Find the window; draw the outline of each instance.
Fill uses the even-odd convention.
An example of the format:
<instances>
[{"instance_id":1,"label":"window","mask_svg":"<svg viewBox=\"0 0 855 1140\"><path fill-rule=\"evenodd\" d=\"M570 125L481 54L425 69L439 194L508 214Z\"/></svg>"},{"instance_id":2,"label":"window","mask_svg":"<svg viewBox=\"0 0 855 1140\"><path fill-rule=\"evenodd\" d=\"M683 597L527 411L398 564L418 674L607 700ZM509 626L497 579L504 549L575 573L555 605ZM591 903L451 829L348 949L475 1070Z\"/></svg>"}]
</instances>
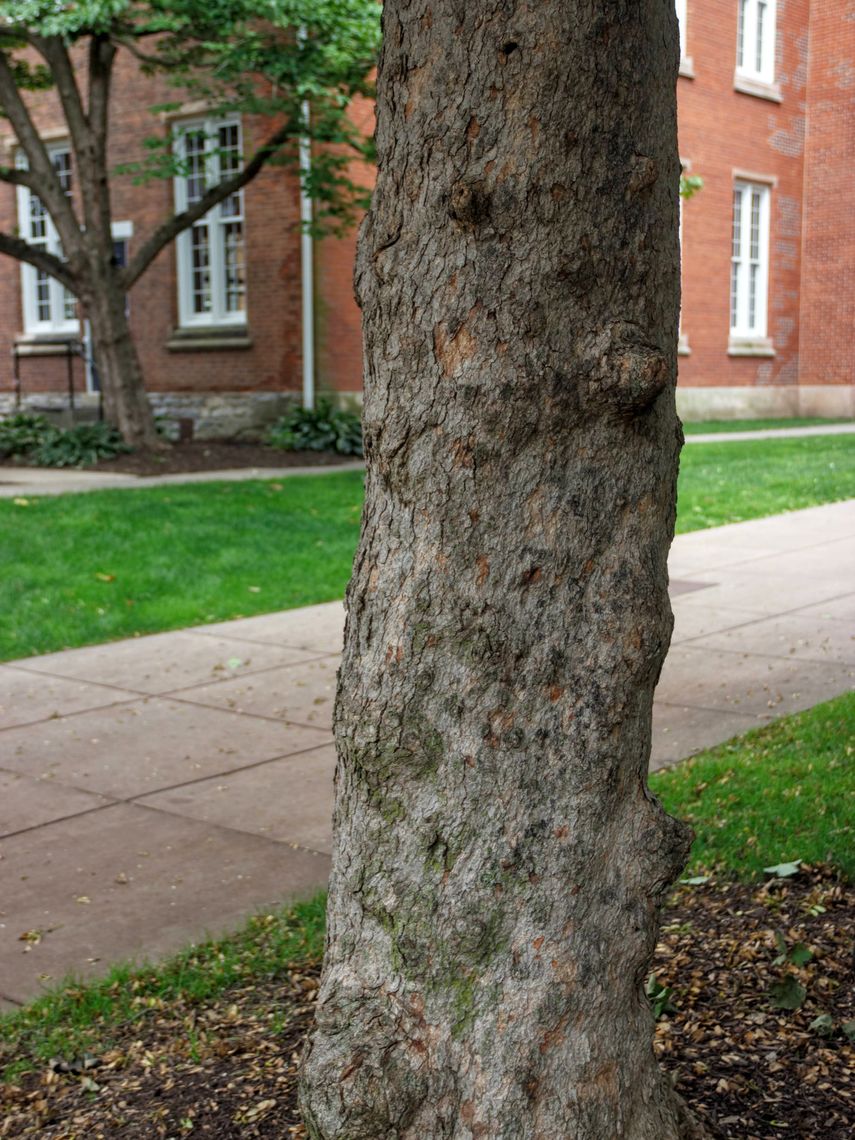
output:
<instances>
[{"instance_id":1,"label":"window","mask_svg":"<svg viewBox=\"0 0 855 1140\"><path fill-rule=\"evenodd\" d=\"M679 27L679 34L680 54L681 66L687 59L687 42L686 35L687 13L687 0L676 0L676 9Z\"/></svg>"},{"instance_id":2,"label":"window","mask_svg":"<svg viewBox=\"0 0 855 1140\"><path fill-rule=\"evenodd\" d=\"M75 298L63 285L44 271L33 266L23 265L21 270L24 332L32 334L76 334L79 330ZM18 209L20 234L32 246L62 257L62 247L54 223L39 197L27 187L18 187ZM62 188L69 198L72 193L72 174L71 153L67 143L48 147L48 153ZM16 159L18 169L27 169L26 156L19 152Z\"/></svg>"},{"instance_id":3,"label":"window","mask_svg":"<svg viewBox=\"0 0 855 1140\"><path fill-rule=\"evenodd\" d=\"M733 199L730 318L731 338L749 340L766 338L769 258L770 188L761 184L738 182L734 184Z\"/></svg>"},{"instance_id":4,"label":"window","mask_svg":"<svg viewBox=\"0 0 855 1140\"><path fill-rule=\"evenodd\" d=\"M184 327L235 324L244 324L246 319L246 278L244 244L243 191L239 191L222 202L178 237L177 244L179 323ZM199 201L208 187L237 172L242 166L241 122L235 118L185 122L176 132L176 152L185 164L184 173L175 179L175 202L179 211Z\"/></svg>"},{"instance_id":5,"label":"window","mask_svg":"<svg viewBox=\"0 0 855 1140\"><path fill-rule=\"evenodd\" d=\"M736 71L738 76L770 84L774 82L775 64L776 0L738 0L737 52Z\"/></svg>"}]
</instances>

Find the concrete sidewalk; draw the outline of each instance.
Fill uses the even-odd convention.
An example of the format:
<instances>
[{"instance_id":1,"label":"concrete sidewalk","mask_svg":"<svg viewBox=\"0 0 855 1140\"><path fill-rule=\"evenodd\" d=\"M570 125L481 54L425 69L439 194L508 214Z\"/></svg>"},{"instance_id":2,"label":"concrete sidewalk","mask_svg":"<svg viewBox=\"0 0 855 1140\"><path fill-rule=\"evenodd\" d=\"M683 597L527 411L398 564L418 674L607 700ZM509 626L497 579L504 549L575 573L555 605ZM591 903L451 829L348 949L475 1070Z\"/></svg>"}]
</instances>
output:
<instances>
[{"instance_id":1,"label":"concrete sidewalk","mask_svg":"<svg viewBox=\"0 0 855 1140\"><path fill-rule=\"evenodd\" d=\"M341 603L324 605L0 664L0 1008L26 1000L70 970L85 977L120 958L160 955L237 924L249 913L320 889L328 876L334 755L330 722L343 617ZM676 631L656 697L653 767L663 766L783 714L805 708L850 689L855 675L855 500L677 537L670 557Z\"/></svg>"},{"instance_id":2,"label":"concrete sidewalk","mask_svg":"<svg viewBox=\"0 0 855 1140\"><path fill-rule=\"evenodd\" d=\"M243 468L151 476L141 476L130 474L96 472L72 468L64 469L28 467L0 467L0 499L64 494L102 490L133 489L191 483L232 482L262 479L280 479L284 477L328 474L334 472L363 469L364 465L361 460L348 460L338 464L264 468Z\"/></svg>"}]
</instances>

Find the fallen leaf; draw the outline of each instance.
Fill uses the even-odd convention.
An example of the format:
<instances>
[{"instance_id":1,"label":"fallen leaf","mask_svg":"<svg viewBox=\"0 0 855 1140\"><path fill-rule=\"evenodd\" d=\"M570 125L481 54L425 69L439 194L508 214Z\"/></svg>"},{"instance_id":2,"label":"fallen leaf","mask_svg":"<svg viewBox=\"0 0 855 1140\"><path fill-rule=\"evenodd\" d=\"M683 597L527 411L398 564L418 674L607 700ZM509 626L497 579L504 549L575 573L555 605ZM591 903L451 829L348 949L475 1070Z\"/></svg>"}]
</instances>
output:
<instances>
[{"instance_id":1,"label":"fallen leaf","mask_svg":"<svg viewBox=\"0 0 855 1140\"><path fill-rule=\"evenodd\" d=\"M111 582L115 581L116 576L112 574L109 574L101 572L96 572L95 575L96 579L103 582Z\"/></svg>"},{"instance_id":2,"label":"fallen leaf","mask_svg":"<svg viewBox=\"0 0 855 1140\"><path fill-rule=\"evenodd\" d=\"M787 862L763 868L764 873L780 878L784 878L791 877L798 874L802 860L797 860L792 862Z\"/></svg>"}]
</instances>

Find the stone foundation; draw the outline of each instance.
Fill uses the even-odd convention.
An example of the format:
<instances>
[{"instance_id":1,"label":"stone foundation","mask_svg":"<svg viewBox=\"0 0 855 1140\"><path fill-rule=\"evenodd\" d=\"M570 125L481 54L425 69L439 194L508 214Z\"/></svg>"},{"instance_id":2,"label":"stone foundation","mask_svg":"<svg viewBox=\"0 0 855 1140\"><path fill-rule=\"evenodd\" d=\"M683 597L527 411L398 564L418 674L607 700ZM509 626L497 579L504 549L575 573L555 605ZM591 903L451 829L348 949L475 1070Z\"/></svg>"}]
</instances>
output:
<instances>
[{"instance_id":1,"label":"stone foundation","mask_svg":"<svg viewBox=\"0 0 855 1140\"><path fill-rule=\"evenodd\" d=\"M806 417L855 418L855 385L818 385L811 386L728 387L677 388L677 408L682 419L688 421ZM251 441L263 439L268 427L300 399L299 393L151 393L148 398L167 438L179 439L181 421L190 421L193 439L237 439ZM46 414L56 423L66 427L72 420L68 413L68 396L63 393L34 393L23 396L22 405L27 410ZM75 397L74 422L90 422L98 418L98 395L80 394ZM359 411L362 403L361 393L330 393L338 405ZM10 392L0 392L0 416L14 412L14 395Z\"/></svg>"},{"instance_id":2,"label":"stone foundation","mask_svg":"<svg viewBox=\"0 0 855 1140\"><path fill-rule=\"evenodd\" d=\"M683 420L690 422L715 420L807 417L830 418L855 418L855 385L829 385L808 386L704 387L677 387L677 412Z\"/></svg>"},{"instance_id":3,"label":"stone foundation","mask_svg":"<svg viewBox=\"0 0 855 1140\"><path fill-rule=\"evenodd\" d=\"M191 421L193 439L235 439L251 441L262 439L271 424L300 398L296 393L150 393L149 398L154 413L166 438L179 439L181 421ZM97 394L76 394L74 415L70 415L67 395L63 393L30 393L22 397L22 410L43 414L60 426L68 426L73 422L92 422L98 418L99 400ZM13 392L0 393L0 415L11 414L16 409Z\"/></svg>"}]
</instances>

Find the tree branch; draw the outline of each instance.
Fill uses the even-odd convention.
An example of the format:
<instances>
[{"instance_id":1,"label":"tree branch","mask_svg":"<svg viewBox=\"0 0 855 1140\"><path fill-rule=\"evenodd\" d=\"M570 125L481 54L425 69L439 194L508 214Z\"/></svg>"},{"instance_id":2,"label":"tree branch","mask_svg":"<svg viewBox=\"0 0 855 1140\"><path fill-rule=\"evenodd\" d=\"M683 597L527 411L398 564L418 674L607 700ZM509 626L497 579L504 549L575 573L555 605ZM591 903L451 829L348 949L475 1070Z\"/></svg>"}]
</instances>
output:
<instances>
[{"instance_id":1,"label":"tree branch","mask_svg":"<svg viewBox=\"0 0 855 1140\"><path fill-rule=\"evenodd\" d=\"M167 219L144 243L120 278L123 288L128 291L162 249L181 233L203 217L215 206L239 190L256 176L263 167L289 138L296 137L297 132L290 121L266 140L243 169L230 178L210 188L195 205Z\"/></svg>"},{"instance_id":2,"label":"tree branch","mask_svg":"<svg viewBox=\"0 0 855 1140\"><path fill-rule=\"evenodd\" d=\"M53 219L65 250L69 255L78 250L80 243L79 225L71 205L61 186L45 145L41 139L18 89L6 54L0 50L0 103L28 160L31 173L38 188L38 195Z\"/></svg>"},{"instance_id":3,"label":"tree branch","mask_svg":"<svg viewBox=\"0 0 855 1140\"><path fill-rule=\"evenodd\" d=\"M124 36L112 35L111 42L117 47L123 47L141 63L155 67L162 68L168 66L168 61L162 57L144 52L137 46L133 39Z\"/></svg>"},{"instance_id":4,"label":"tree branch","mask_svg":"<svg viewBox=\"0 0 855 1140\"><path fill-rule=\"evenodd\" d=\"M92 148L92 167L87 173L94 196L94 202L89 205L87 212L87 225L96 224L102 235L110 235L111 213L108 174L108 160L107 147L109 126L110 98L113 65L116 54L116 47L106 35L93 35L90 39L88 77L88 109L89 143Z\"/></svg>"},{"instance_id":5,"label":"tree branch","mask_svg":"<svg viewBox=\"0 0 855 1140\"><path fill-rule=\"evenodd\" d=\"M12 235L0 231L0 252L42 270L56 279L77 296L77 283L67 263L45 250L31 246L24 240Z\"/></svg>"},{"instance_id":6,"label":"tree branch","mask_svg":"<svg viewBox=\"0 0 855 1140\"><path fill-rule=\"evenodd\" d=\"M93 157L90 152L89 126L72 64L65 44L58 36L36 37L34 45L48 63L61 104L76 161L80 170L91 165Z\"/></svg>"},{"instance_id":7,"label":"tree branch","mask_svg":"<svg viewBox=\"0 0 855 1140\"><path fill-rule=\"evenodd\" d=\"M38 193L38 187L36 179L29 170L7 167L0 167L0 181L4 182L11 185L26 187L35 193Z\"/></svg>"}]
</instances>

